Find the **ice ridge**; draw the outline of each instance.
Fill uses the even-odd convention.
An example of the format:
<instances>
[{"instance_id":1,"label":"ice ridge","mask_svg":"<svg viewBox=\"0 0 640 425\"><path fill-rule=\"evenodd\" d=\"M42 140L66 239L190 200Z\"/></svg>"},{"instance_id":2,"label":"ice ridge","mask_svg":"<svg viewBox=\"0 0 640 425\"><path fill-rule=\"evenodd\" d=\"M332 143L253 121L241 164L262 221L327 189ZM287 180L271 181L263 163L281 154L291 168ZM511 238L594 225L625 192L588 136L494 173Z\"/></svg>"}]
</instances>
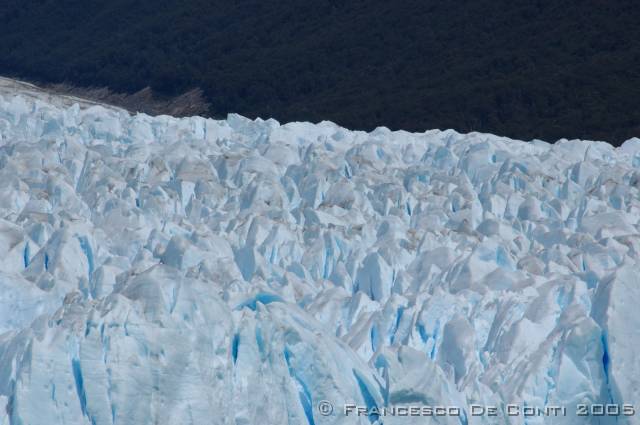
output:
<instances>
[{"instance_id":1,"label":"ice ridge","mask_svg":"<svg viewBox=\"0 0 640 425\"><path fill-rule=\"evenodd\" d=\"M18 92L0 94L0 423L5 424L440 424L638 424L638 416L577 416L578 404L640 405L640 284L640 139L631 139L617 149L605 143L581 141L523 142L481 133L459 134L452 130L411 133L380 128L372 132L349 131L330 122L281 124L274 120L251 120L232 114L225 120L138 115L105 106L69 104ZM475 416L472 405L505 407L509 403L530 407L567 406L566 415ZM411 405L460 407L458 416L402 417L378 413L385 408ZM344 415L346 403L365 407L370 416ZM319 409L320 402L332 403L331 412Z\"/></svg>"}]
</instances>

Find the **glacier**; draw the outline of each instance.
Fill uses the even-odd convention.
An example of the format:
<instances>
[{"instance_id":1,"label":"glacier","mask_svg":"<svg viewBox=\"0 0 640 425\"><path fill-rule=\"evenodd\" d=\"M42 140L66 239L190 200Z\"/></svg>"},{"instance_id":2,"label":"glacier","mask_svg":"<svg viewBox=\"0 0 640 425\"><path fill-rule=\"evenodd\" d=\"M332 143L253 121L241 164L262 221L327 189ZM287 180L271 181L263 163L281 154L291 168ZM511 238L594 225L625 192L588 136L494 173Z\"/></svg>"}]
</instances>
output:
<instances>
[{"instance_id":1,"label":"glacier","mask_svg":"<svg viewBox=\"0 0 640 425\"><path fill-rule=\"evenodd\" d=\"M58 424L302 424L511 424L640 424L640 415L579 415L579 405L640 406L640 232L640 139L631 139L617 149L605 143L573 140L523 142L487 134L432 130L418 134L379 128L371 132L350 131L330 122L285 124L231 114L224 120L131 114L121 109L48 94L26 86L13 86L0 83L0 423L15 425ZM397 416L381 413L395 406L457 406L458 415ZM548 406L566 406L566 415L506 415L508 404L544 410ZM498 416L472 414L475 406L498 406ZM346 404L365 407L367 415L345 414Z\"/></svg>"}]
</instances>

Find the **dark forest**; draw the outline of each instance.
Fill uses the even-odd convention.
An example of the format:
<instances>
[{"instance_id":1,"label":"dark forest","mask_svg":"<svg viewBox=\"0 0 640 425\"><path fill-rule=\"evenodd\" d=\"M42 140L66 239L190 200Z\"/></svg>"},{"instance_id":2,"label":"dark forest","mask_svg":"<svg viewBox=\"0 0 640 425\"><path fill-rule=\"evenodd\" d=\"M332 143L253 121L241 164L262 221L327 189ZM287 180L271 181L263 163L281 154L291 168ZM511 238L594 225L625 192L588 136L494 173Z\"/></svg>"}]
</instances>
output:
<instances>
[{"instance_id":1,"label":"dark forest","mask_svg":"<svg viewBox=\"0 0 640 425\"><path fill-rule=\"evenodd\" d=\"M4 0L0 12L0 74L36 82L67 83L83 87L105 87L130 94L148 86L168 97L201 87L211 107L208 115L221 118L231 111L251 117L314 121L329 120L350 128L370 130L378 126L416 131L434 128L489 132L525 140L571 138L604 140L617 144L640 133L640 3L636 1L432 0L381 1L297 0L266 1L166 0Z\"/></svg>"}]
</instances>

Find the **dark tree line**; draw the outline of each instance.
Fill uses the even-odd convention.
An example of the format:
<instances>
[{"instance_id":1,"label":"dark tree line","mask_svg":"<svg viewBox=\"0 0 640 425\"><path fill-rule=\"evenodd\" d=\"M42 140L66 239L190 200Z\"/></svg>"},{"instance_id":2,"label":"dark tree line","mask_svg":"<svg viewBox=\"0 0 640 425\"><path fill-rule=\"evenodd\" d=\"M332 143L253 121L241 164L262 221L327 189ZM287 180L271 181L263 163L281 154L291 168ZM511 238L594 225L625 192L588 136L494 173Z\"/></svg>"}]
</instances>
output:
<instances>
[{"instance_id":1,"label":"dark tree line","mask_svg":"<svg viewBox=\"0 0 640 425\"><path fill-rule=\"evenodd\" d=\"M640 133L640 3L634 0L562 0L405 0L401 2L351 0L227 0L4 0L0 10L0 74L47 82L67 82L82 86L107 86L116 91L134 92L148 86L167 95L175 95L196 87L202 88L211 104L213 117L235 112L252 117L274 117L281 121L329 119L350 128L371 129L380 125L418 131L433 128L453 128L460 131L485 131L522 139L539 138L552 141L562 137L606 140L617 144Z\"/></svg>"}]
</instances>

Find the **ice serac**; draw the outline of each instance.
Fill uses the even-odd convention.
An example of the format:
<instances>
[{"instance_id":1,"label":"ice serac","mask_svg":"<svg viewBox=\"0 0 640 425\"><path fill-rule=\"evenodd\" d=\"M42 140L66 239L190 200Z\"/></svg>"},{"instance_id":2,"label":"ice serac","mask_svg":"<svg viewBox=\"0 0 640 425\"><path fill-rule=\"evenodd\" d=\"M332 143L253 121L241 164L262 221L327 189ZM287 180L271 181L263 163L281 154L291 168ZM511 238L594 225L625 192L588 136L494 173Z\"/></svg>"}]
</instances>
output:
<instances>
[{"instance_id":1,"label":"ice serac","mask_svg":"<svg viewBox=\"0 0 640 425\"><path fill-rule=\"evenodd\" d=\"M265 305L258 301L254 309L246 308L234 312L206 282L182 277L177 270L160 264L131 279L128 285L97 302L84 299L80 293L68 294L61 308L48 319L42 319L9 339L4 346L3 358L20 358L19 364L11 366L10 421L18 420L24 423L44 423L44 418L73 423L207 423L213 419L220 424L255 423L257 417L268 423L312 423L315 414L314 401L329 400L337 404L344 399L364 402L362 396L358 396L360 383L353 374L358 374L376 400L381 400L377 378L367 365L343 344L326 334L313 318L298 308L279 303Z\"/></svg>"},{"instance_id":2,"label":"ice serac","mask_svg":"<svg viewBox=\"0 0 640 425\"><path fill-rule=\"evenodd\" d=\"M622 267L606 280L602 284L598 289L593 309L594 316L602 328L601 342L602 348L602 360L605 377L603 391L611 403L616 403L622 400L640 400L640 347L637 343L640 327L640 318L637 313L640 302L640 287L638 283L638 273L640 273L640 264L636 263Z\"/></svg>"},{"instance_id":3,"label":"ice serac","mask_svg":"<svg viewBox=\"0 0 640 425\"><path fill-rule=\"evenodd\" d=\"M347 130L329 122L281 124L274 120L251 120L233 114L222 120L131 115L116 108L63 99L20 86L17 92L0 91L0 423L28 425L51 424L269 424L316 425L329 424L574 425L639 424L639 416L577 416L578 404L640 407L640 323L634 310L640 302L640 149L636 138L617 149L600 142L562 140L553 145L538 140L527 143L486 134L433 130L418 134L379 128L369 133ZM457 415L414 417L384 415L395 407L449 406ZM565 405L567 415L506 416L502 410L507 402L538 409ZM498 417L473 416L473 406L498 406ZM344 404L357 405L369 415L344 414Z\"/></svg>"}]
</instances>

